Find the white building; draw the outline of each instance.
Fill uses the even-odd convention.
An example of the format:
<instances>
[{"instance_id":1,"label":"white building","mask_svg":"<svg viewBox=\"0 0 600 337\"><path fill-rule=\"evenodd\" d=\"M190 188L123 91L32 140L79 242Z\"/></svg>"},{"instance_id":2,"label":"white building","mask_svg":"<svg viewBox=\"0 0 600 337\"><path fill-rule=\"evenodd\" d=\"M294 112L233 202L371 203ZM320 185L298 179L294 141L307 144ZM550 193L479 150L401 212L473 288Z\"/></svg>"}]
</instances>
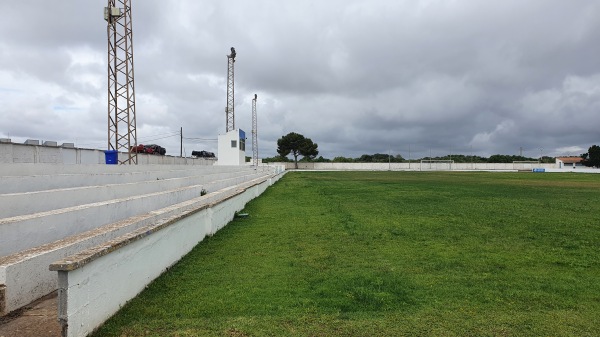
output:
<instances>
[{"instance_id":1,"label":"white building","mask_svg":"<svg viewBox=\"0 0 600 337\"><path fill-rule=\"evenodd\" d=\"M242 129L237 129L218 136L218 158L217 165L225 165L236 166L245 165L245 150L246 138L245 133Z\"/></svg>"},{"instance_id":2,"label":"white building","mask_svg":"<svg viewBox=\"0 0 600 337\"><path fill-rule=\"evenodd\" d=\"M558 168L569 168L584 167L582 163L584 158L580 157L556 157L556 163L558 166Z\"/></svg>"}]
</instances>

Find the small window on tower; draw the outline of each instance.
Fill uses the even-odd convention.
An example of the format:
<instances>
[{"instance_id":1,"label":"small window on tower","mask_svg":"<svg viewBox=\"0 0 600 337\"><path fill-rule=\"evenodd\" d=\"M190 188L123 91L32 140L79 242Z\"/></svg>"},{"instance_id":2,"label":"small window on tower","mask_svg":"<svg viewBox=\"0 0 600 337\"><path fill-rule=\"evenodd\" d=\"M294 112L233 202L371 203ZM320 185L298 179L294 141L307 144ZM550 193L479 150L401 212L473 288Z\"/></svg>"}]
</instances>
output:
<instances>
[{"instance_id":1,"label":"small window on tower","mask_svg":"<svg viewBox=\"0 0 600 337\"><path fill-rule=\"evenodd\" d=\"M236 148L237 146L237 142L236 140L232 140L231 142L231 146L232 148Z\"/></svg>"}]
</instances>

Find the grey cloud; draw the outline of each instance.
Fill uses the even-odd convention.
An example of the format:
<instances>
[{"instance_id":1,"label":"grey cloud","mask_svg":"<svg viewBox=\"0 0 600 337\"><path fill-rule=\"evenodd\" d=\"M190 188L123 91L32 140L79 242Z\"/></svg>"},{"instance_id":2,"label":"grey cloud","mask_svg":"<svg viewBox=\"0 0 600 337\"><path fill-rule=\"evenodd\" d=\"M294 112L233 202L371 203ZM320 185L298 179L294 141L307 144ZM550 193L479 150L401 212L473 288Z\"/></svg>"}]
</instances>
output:
<instances>
[{"instance_id":1,"label":"grey cloud","mask_svg":"<svg viewBox=\"0 0 600 337\"><path fill-rule=\"evenodd\" d=\"M422 1L352 0L285 2L269 0L247 1L179 1L166 4L153 0L133 3L134 48L137 101L138 135L142 141L178 131L181 126L188 138L214 139L224 128L226 56L231 46L236 47L236 125L250 132L251 96L258 92L260 156L274 156L278 137L293 131L302 133L316 141L325 157L390 151L408 157L409 147L413 156L462 151L485 155L498 153L515 154L521 146L534 155L541 147L550 155L559 155L600 142L595 127L598 123L600 61L597 42L600 38L600 4L587 1L538 0L524 1ZM106 24L101 16L105 2L59 1L25 1L0 4L4 17L0 27L6 33L0 44L0 114L6 122L0 126L0 133L28 137L76 138L83 143L106 145ZM171 153L179 153L179 137L157 139ZM190 141L186 146L216 151L214 141Z\"/></svg>"}]
</instances>

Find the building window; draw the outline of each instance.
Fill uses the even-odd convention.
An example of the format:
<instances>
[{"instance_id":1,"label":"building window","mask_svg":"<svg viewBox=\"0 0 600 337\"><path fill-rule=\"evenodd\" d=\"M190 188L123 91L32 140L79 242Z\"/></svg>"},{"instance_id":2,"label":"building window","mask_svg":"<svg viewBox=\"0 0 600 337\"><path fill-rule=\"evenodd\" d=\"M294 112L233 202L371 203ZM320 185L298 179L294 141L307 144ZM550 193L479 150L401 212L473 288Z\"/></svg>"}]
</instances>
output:
<instances>
[{"instance_id":1,"label":"building window","mask_svg":"<svg viewBox=\"0 0 600 337\"><path fill-rule=\"evenodd\" d=\"M232 148L236 148L237 146L237 142L236 140L232 140L231 142L231 146Z\"/></svg>"}]
</instances>

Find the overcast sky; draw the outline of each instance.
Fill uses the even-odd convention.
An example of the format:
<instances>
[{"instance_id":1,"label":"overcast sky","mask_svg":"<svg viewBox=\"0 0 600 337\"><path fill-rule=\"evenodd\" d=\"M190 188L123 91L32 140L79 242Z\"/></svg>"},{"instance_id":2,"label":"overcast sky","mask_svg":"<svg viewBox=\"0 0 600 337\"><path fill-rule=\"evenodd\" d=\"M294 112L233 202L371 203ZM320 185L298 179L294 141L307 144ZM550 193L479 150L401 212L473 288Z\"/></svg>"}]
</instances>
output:
<instances>
[{"instance_id":1,"label":"overcast sky","mask_svg":"<svg viewBox=\"0 0 600 337\"><path fill-rule=\"evenodd\" d=\"M138 144L157 143L167 148L167 154L179 155L179 129L183 127L184 142L187 155L193 150L216 151L216 136L225 131L227 55L231 46L236 47L235 80L235 124L246 131L250 145L252 97L257 94L259 157L275 156L277 139L290 132L299 132L319 144L320 155L328 158L390 152L413 158L455 153L484 155L503 154L546 155L578 155L600 140L600 1L584 0L260 0L180 0L174 1L132 0ZM90 0L27 0L0 2L0 137L19 142L32 139L73 142L80 147L107 149L107 40L103 9L108 1Z\"/></svg>"}]
</instances>

